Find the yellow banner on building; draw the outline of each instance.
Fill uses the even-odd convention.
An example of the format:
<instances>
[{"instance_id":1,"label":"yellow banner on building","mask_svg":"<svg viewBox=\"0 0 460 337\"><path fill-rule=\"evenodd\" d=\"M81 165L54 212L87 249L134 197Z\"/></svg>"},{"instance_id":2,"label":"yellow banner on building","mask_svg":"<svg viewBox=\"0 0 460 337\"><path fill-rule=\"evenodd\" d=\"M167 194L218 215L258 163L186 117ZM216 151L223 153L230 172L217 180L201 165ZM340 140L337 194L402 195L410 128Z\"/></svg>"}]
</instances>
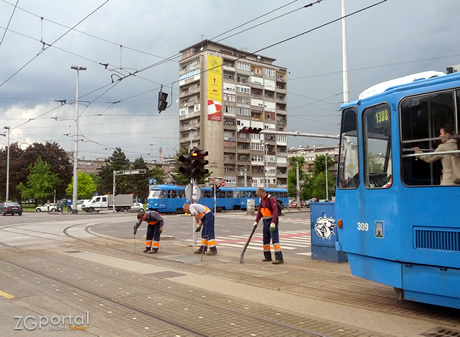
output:
<instances>
[{"instance_id":1,"label":"yellow banner on building","mask_svg":"<svg viewBox=\"0 0 460 337\"><path fill-rule=\"evenodd\" d=\"M208 55L208 108L208 120L217 121L222 121L222 59L216 56Z\"/></svg>"}]
</instances>

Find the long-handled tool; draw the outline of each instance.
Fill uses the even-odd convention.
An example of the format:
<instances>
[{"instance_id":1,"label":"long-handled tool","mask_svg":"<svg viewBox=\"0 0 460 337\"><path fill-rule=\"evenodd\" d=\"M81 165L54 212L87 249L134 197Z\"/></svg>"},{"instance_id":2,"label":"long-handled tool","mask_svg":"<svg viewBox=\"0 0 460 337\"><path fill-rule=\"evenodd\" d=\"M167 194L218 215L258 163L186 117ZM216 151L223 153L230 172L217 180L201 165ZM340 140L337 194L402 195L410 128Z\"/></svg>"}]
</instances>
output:
<instances>
[{"instance_id":1,"label":"long-handled tool","mask_svg":"<svg viewBox=\"0 0 460 337\"><path fill-rule=\"evenodd\" d=\"M246 242L240 255L240 263L243 263L244 257L245 252L250 242L257 227L257 225L255 225L252 230Z\"/></svg>"},{"instance_id":2,"label":"long-handled tool","mask_svg":"<svg viewBox=\"0 0 460 337\"><path fill-rule=\"evenodd\" d=\"M135 238L135 234L133 234L133 253L136 254L136 249Z\"/></svg>"},{"instance_id":3,"label":"long-handled tool","mask_svg":"<svg viewBox=\"0 0 460 337\"><path fill-rule=\"evenodd\" d=\"M208 237L206 234L205 236L203 236L204 241L205 239L205 246L202 245L201 248L202 248L200 261L202 261L203 256L205 251L205 248L203 247L207 247L208 245Z\"/></svg>"}]
</instances>

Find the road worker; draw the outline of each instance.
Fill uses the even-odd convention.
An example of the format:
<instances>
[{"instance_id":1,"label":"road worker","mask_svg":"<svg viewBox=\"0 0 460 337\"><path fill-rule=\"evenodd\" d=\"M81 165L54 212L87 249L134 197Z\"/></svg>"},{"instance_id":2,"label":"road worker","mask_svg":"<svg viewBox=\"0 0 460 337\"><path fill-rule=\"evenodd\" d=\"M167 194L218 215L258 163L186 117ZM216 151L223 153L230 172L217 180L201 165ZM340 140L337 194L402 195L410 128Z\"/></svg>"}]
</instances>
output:
<instances>
[{"instance_id":1,"label":"road worker","mask_svg":"<svg viewBox=\"0 0 460 337\"><path fill-rule=\"evenodd\" d=\"M208 255L217 255L217 252L214 227L215 223L215 217L212 211L207 207L203 205L195 203L191 204L187 203L183 205L183 208L186 213L189 212L195 217L197 225L196 232L199 232L202 228L201 239L201 245L199 249L195 251L195 254L201 254L205 253ZM209 252L206 251L209 246Z\"/></svg>"},{"instance_id":2,"label":"road worker","mask_svg":"<svg viewBox=\"0 0 460 337\"><path fill-rule=\"evenodd\" d=\"M143 252L153 254L158 253L159 248L160 244L160 235L163 229L164 221L159 212L153 211L141 212L136 215L138 220L135 225L133 229L133 234L135 235L139 226L140 226L143 221L145 221L148 223L146 236L146 246Z\"/></svg>"},{"instance_id":3,"label":"road worker","mask_svg":"<svg viewBox=\"0 0 460 337\"><path fill-rule=\"evenodd\" d=\"M266 192L264 188L260 187L256 193L260 200L258 212L253 226L257 226L260 219L263 218L263 245L264 257L263 262L268 262L272 261L272 264L280 264L284 263L281 247L279 242L278 219L278 213L277 200ZM273 262L272 259L270 241L272 241L275 254L275 259Z\"/></svg>"}]
</instances>

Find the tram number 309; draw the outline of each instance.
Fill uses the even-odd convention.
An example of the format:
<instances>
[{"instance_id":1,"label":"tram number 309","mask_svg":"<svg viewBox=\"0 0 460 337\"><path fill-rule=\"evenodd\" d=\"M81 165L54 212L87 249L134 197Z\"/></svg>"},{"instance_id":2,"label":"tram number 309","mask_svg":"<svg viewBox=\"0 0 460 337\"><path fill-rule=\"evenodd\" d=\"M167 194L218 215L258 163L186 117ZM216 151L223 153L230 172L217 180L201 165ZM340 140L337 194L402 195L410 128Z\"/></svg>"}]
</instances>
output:
<instances>
[{"instance_id":1,"label":"tram number 309","mask_svg":"<svg viewBox=\"0 0 460 337\"><path fill-rule=\"evenodd\" d=\"M358 222L357 225L357 229L360 231L368 231L369 229L369 225L368 223Z\"/></svg>"}]
</instances>

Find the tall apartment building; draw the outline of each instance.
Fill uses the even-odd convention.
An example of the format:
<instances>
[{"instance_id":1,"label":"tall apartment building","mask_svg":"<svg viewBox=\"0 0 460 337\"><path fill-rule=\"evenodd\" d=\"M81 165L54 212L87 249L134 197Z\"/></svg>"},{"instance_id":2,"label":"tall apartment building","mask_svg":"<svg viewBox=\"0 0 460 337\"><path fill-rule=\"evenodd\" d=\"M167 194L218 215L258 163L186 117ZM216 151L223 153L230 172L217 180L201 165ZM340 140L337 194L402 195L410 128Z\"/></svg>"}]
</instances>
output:
<instances>
[{"instance_id":1,"label":"tall apartment building","mask_svg":"<svg viewBox=\"0 0 460 337\"><path fill-rule=\"evenodd\" d=\"M209 152L209 169L212 178L222 178L228 187L263 186L287 188L287 136L269 134L251 134L240 131L245 127L260 128L264 130L286 131L287 123L287 69L272 64L276 59L253 54L211 41L205 40L180 51L182 56L179 66L180 83L179 104L179 114L180 146L186 148L197 147Z\"/></svg>"}]
</instances>

